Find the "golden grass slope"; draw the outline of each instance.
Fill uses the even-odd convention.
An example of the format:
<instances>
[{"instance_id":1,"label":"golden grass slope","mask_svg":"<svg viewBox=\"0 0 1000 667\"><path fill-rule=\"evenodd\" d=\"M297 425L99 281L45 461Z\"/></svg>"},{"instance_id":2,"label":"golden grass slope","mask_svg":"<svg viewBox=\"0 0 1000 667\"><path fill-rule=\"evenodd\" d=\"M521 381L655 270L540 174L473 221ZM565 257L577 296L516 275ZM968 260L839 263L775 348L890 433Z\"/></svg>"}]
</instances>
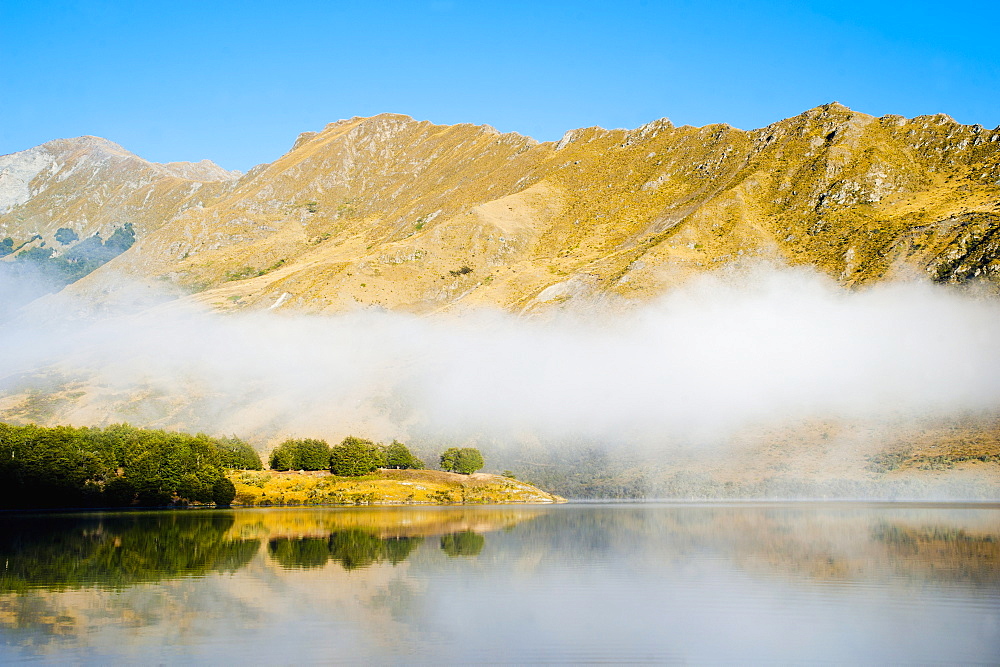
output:
<instances>
[{"instance_id":1,"label":"golden grass slope","mask_svg":"<svg viewBox=\"0 0 1000 667\"><path fill-rule=\"evenodd\" d=\"M518 312L556 306L587 296L646 300L696 274L750 258L813 266L849 287L902 276L945 281L996 280L1000 267L1000 131L961 125L944 115L877 118L831 103L757 130L745 131L722 125L675 127L664 118L634 130L573 129L558 142L539 143L527 137L474 125L440 126L394 114L344 120L301 135L287 154L239 178L210 164L153 165L112 143L90 137L39 146L54 156L32 182L32 196L0 216L0 230L18 239L37 232L47 239L62 225L87 234L132 221L139 240L128 252L70 289L79 293L104 291L111 280L166 282L197 293L194 298L220 310L272 308L315 312L377 307L421 313L467 305L486 305Z\"/></svg>"},{"instance_id":2,"label":"golden grass slope","mask_svg":"<svg viewBox=\"0 0 1000 667\"><path fill-rule=\"evenodd\" d=\"M875 118L833 103L751 132L720 125L676 128L663 119L634 130L574 129L559 142L538 143L516 134L501 134L486 126L438 126L393 114L342 121L301 137L291 151L273 163L255 168L231 189L200 207L191 207L142 238L113 268L140 276L158 276L202 293L196 298L219 309L262 308L333 311L373 306L423 313L464 304L483 304L515 311L557 305L581 296L651 297L695 274L752 257L814 266L848 286L908 275L953 282L997 277L1000 210L1000 131L960 125L946 116Z\"/></svg>"},{"instance_id":3,"label":"golden grass slope","mask_svg":"<svg viewBox=\"0 0 1000 667\"><path fill-rule=\"evenodd\" d=\"M229 475L236 487L235 505L244 506L300 505L377 505L541 503L565 502L561 498L514 479L483 473L468 475L430 470L385 470L357 478L339 477L326 472L291 471L287 472L263 471L234 472Z\"/></svg>"}]
</instances>

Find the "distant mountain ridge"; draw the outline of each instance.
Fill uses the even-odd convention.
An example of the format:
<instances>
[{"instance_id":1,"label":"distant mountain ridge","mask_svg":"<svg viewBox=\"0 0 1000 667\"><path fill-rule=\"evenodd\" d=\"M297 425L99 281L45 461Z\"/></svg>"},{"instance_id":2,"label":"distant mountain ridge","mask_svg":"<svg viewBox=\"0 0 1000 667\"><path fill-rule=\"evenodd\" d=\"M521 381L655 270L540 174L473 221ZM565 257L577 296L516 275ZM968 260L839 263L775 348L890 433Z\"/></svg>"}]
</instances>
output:
<instances>
[{"instance_id":1,"label":"distant mountain ridge","mask_svg":"<svg viewBox=\"0 0 1000 667\"><path fill-rule=\"evenodd\" d=\"M833 102L757 130L745 131L722 125L675 127L665 118L632 130L577 129L555 142L540 143L520 135L472 125L439 126L394 114L338 121L317 132L302 133L288 153L241 176L210 163L148 163L114 143L91 136L57 141L0 158L0 237L11 237L14 247L37 235L18 252L53 242L58 229L70 229L82 238L99 232L105 238L128 222L136 232L135 245L68 289L86 293L92 283L155 281L177 285L218 310L267 308L333 312L371 306L422 313L463 305L485 305L520 312L607 296L644 301L701 272L751 258L814 267L848 286L904 277L947 282L997 281L1000 273L1000 130L960 125L946 115L874 118Z\"/></svg>"}]
</instances>

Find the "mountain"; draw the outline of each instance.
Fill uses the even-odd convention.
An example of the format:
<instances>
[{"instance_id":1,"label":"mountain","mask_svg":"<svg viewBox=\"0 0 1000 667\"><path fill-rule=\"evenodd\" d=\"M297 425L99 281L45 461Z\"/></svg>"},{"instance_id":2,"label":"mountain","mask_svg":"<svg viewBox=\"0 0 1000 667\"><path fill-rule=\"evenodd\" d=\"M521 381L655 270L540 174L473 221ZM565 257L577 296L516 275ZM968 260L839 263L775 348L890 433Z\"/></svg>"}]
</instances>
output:
<instances>
[{"instance_id":1,"label":"mountain","mask_svg":"<svg viewBox=\"0 0 1000 667\"><path fill-rule=\"evenodd\" d=\"M150 235L172 215L201 203L203 197L215 198L240 174L226 171L211 162L158 164L145 161L116 144L98 137L86 137L53 141L31 149L0 157L0 255L5 261L0 266L5 295L0 311L1 316L40 296L73 283L131 247L136 237Z\"/></svg>"},{"instance_id":2,"label":"mountain","mask_svg":"<svg viewBox=\"0 0 1000 667\"><path fill-rule=\"evenodd\" d=\"M461 305L490 305L516 312L558 306L586 296L646 300L698 273L752 258L814 267L849 287L905 276L944 282L996 281L1000 273L1000 130L958 124L946 115L874 118L833 102L758 130L745 131L722 125L674 127L666 118L633 130L578 129L545 144L485 126L439 126L394 114L344 120L301 135L288 153L241 176L207 163L158 165L141 160L113 143L91 137L58 141L0 159L0 234L10 236L15 246L36 235L51 246L58 228L108 235L127 221L135 227L136 245L72 289L85 292L100 276L172 283L219 310L271 308L317 312L372 306L426 313Z\"/></svg>"},{"instance_id":3,"label":"mountain","mask_svg":"<svg viewBox=\"0 0 1000 667\"><path fill-rule=\"evenodd\" d=\"M143 426L239 435L261 446L289 437L407 439L426 452L457 442L483 446L490 465L507 466L564 493L701 495L728 482L734 494L809 493L792 482L828 473L830 493L863 493L873 475L896 476L905 494L910 474L947 476L954 465L987 476L986 495L997 491L1000 433L994 376L980 371L996 364L994 301L927 292L879 292L865 301L866 289L884 283L977 285L976 295L1000 288L1000 130L961 125L945 115L877 118L831 103L753 131L721 125L676 127L663 118L633 130L578 129L551 143L475 125L441 126L394 114L344 120L300 135L286 155L241 175L207 162L154 164L98 137L61 140L0 158L0 320L18 312L36 317L127 302L148 307L139 317L103 320L89 329L65 322L11 326L0 356L0 418L16 422L104 424L125 420ZM704 273L762 264L809 268L847 289L828 290L793 273L775 299L742 300L661 309L642 321L642 308ZM576 336L581 314L611 315L613 336ZM482 318L471 324L423 316L469 309Z\"/></svg>"},{"instance_id":4,"label":"mountain","mask_svg":"<svg viewBox=\"0 0 1000 667\"><path fill-rule=\"evenodd\" d=\"M0 232L18 239L36 235L53 244L57 228L66 227L82 237L98 233L111 234L114 228L127 222L133 224L140 236L151 234L171 215L219 195L226 183L234 181L241 175L237 172L229 172L210 162L157 164L142 159L114 143L97 137L86 136L73 139L56 140L28 150L0 157Z\"/></svg>"}]
</instances>

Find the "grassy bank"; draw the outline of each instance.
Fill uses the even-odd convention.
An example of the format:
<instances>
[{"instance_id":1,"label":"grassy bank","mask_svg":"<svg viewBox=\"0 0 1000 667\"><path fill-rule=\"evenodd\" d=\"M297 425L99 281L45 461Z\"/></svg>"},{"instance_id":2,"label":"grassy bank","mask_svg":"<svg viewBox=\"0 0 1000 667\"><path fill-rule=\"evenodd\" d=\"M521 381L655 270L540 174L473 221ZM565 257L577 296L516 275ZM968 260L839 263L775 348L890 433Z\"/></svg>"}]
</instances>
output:
<instances>
[{"instance_id":1,"label":"grassy bank","mask_svg":"<svg viewBox=\"0 0 1000 667\"><path fill-rule=\"evenodd\" d=\"M358 477L339 477L325 471L235 471L228 474L236 489L235 506L328 505L477 504L524 503L542 503L565 502L562 498L555 496L523 482L492 474L476 473L469 475L429 470L395 470L381 469L369 475Z\"/></svg>"}]
</instances>

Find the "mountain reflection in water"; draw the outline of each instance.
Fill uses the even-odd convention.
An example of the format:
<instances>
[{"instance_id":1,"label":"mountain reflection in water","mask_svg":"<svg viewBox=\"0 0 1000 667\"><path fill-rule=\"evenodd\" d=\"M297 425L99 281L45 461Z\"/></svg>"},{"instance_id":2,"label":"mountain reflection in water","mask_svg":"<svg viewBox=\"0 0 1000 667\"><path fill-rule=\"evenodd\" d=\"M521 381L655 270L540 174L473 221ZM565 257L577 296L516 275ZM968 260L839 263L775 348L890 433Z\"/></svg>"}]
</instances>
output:
<instances>
[{"instance_id":1,"label":"mountain reflection in water","mask_svg":"<svg viewBox=\"0 0 1000 667\"><path fill-rule=\"evenodd\" d=\"M790 662L992 662L1000 652L1000 507L801 504L572 506L278 509L115 514L5 516L0 527L0 663L33 659L66 662L332 662Z\"/></svg>"}]
</instances>

